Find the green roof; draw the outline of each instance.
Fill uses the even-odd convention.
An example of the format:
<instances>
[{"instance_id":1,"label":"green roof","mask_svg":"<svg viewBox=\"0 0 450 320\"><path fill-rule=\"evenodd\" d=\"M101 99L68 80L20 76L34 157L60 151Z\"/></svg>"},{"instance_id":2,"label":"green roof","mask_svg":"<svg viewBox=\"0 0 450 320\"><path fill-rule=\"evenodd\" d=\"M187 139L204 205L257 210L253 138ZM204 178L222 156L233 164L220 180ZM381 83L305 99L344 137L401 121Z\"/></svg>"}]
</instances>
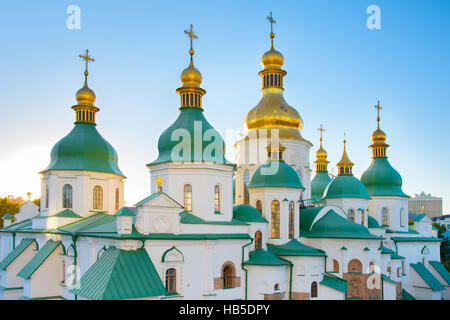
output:
<instances>
[{"instance_id":1,"label":"green roof","mask_svg":"<svg viewBox=\"0 0 450 320\"><path fill-rule=\"evenodd\" d=\"M225 142L221 136L209 123L205 118L203 112L200 108L184 107L180 109L179 116L173 124L160 135L158 143L159 156L157 160L147 165L152 165L169 162L214 162L229 165L234 165L226 160L225 155ZM189 137L179 137L180 130L187 130ZM183 154L180 145L188 145L185 149L190 154ZM206 136L212 137L212 142L201 139ZM178 151L176 155L179 159L172 159L172 153ZM196 143L196 136L200 136L199 143ZM218 147L220 149L211 148L211 144ZM189 141L183 141L184 138L191 140Z\"/></svg>"},{"instance_id":2,"label":"green roof","mask_svg":"<svg viewBox=\"0 0 450 320\"><path fill-rule=\"evenodd\" d=\"M182 212L179 214L181 218L180 222L184 224L198 224L219 225L248 225L248 224L239 220L233 219L230 221L207 221L197 216L196 216L189 212Z\"/></svg>"},{"instance_id":3,"label":"green roof","mask_svg":"<svg viewBox=\"0 0 450 320\"><path fill-rule=\"evenodd\" d=\"M301 243L297 239L293 239L288 242L282 245L267 244L268 251L278 256L326 256L325 252L319 249L307 246Z\"/></svg>"},{"instance_id":4,"label":"green roof","mask_svg":"<svg viewBox=\"0 0 450 320\"><path fill-rule=\"evenodd\" d=\"M374 158L368 169L363 173L361 177L361 181L365 186L369 195L372 196L391 196L404 197L409 198L409 196L404 193L401 188L402 186L402 179L399 173L392 167L387 158Z\"/></svg>"},{"instance_id":5,"label":"green roof","mask_svg":"<svg viewBox=\"0 0 450 320\"><path fill-rule=\"evenodd\" d=\"M248 265L269 266L280 266L289 265L289 263L279 258L275 255L269 252L262 249L257 249L249 253L249 260L245 261L243 265Z\"/></svg>"},{"instance_id":6,"label":"green roof","mask_svg":"<svg viewBox=\"0 0 450 320\"><path fill-rule=\"evenodd\" d=\"M331 178L328 173L329 172L323 171L319 172L318 171L313 179L312 178L311 185L311 197L313 201L317 203L320 202L324 194L324 192L326 188L331 181Z\"/></svg>"},{"instance_id":7,"label":"green roof","mask_svg":"<svg viewBox=\"0 0 450 320\"><path fill-rule=\"evenodd\" d=\"M347 281L333 275L326 273L325 273L323 277L323 279L320 283L320 284L336 290L342 292L347 293Z\"/></svg>"},{"instance_id":8,"label":"green roof","mask_svg":"<svg viewBox=\"0 0 450 320\"><path fill-rule=\"evenodd\" d=\"M418 222L422 220L424 218L428 216L425 214L419 214L421 215L416 215L418 216L414 217L413 221Z\"/></svg>"},{"instance_id":9,"label":"green roof","mask_svg":"<svg viewBox=\"0 0 450 320\"><path fill-rule=\"evenodd\" d=\"M395 285L397 285L397 283L386 275L385 274L381 274L382 281L383 280L389 282Z\"/></svg>"},{"instance_id":10,"label":"green roof","mask_svg":"<svg viewBox=\"0 0 450 320\"><path fill-rule=\"evenodd\" d=\"M34 239L33 239L26 238L21 241L19 245L3 259L0 263L0 269L5 271L7 267L19 256L33 243Z\"/></svg>"},{"instance_id":11,"label":"green roof","mask_svg":"<svg viewBox=\"0 0 450 320\"><path fill-rule=\"evenodd\" d=\"M305 189L302 184L299 177L298 173L289 165L282 161L272 160L258 167L252 177L248 188L262 188L266 187L283 188ZM277 172L273 172L276 168Z\"/></svg>"},{"instance_id":12,"label":"green roof","mask_svg":"<svg viewBox=\"0 0 450 320\"><path fill-rule=\"evenodd\" d=\"M396 242L441 242L442 240L438 238L428 237L391 237L392 240Z\"/></svg>"},{"instance_id":13,"label":"green roof","mask_svg":"<svg viewBox=\"0 0 450 320\"><path fill-rule=\"evenodd\" d=\"M116 214L115 212L115 216L127 216L134 217L136 216L134 212L133 212L129 209L125 207L122 207Z\"/></svg>"},{"instance_id":14,"label":"green roof","mask_svg":"<svg viewBox=\"0 0 450 320\"><path fill-rule=\"evenodd\" d=\"M332 238L355 239L380 239L382 238L371 234L367 228L359 224L353 222L343 217L330 208L318 221L315 221L316 217L322 209L327 208L323 206L321 207L313 207L301 209L300 220L300 230L301 236L312 238Z\"/></svg>"},{"instance_id":15,"label":"green roof","mask_svg":"<svg viewBox=\"0 0 450 320\"><path fill-rule=\"evenodd\" d=\"M30 278L33 273L39 268L58 246L62 242L58 241L48 240L46 243L33 257L23 268L16 276L26 279Z\"/></svg>"},{"instance_id":16,"label":"green roof","mask_svg":"<svg viewBox=\"0 0 450 320\"><path fill-rule=\"evenodd\" d=\"M5 220L13 220L13 217L8 213L4 215L2 219Z\"/></svg>"},{"instance_id":17,"label":"green roof","mask_svg":"<svg viewBox=\"0 0 450 320\"><path fill-rule=\"evenodd\" d=\"M152 200L156 198L161 195L165 195L166 196L177 204L181 207L184 207L175 200L166 194L167 193L161 192L156 192L158 193L153 193L153 194L140 201L136 204L133 206L138 207L139 207Z\"/></svg>"},{"instance_id":18,"label":"green roof","mask_svg":"<svg viewBox=\"0 0 450 320\"><path fill-rule=\"evenodd\" d=\"M386 228L386 233L392 233L409 234L419 234L419 233L415 231L410 229L407 231L397 231Z\"/></svg>"},{"instance_id":19,"label":"green roof","mask_svg":"<svg viewBox=\"0 0 450 320\"><path fill-rule=\"evenodd\" d=\"M324 192L323 199L351 198L355 198L370 199L366 189L362 183L357 178L352 175L340 175L332 180Z\"/></svg>"},{"instance_id":20,"label":"green roof","mask_svg":"<svg viewBox=\"0 0 450 320\"><path fill-rule=\"evenodd\" d=\"M381 228L381 227L375 218L371 216L369 216L368 219L368 228Z\"/></svg>"},{"instance_id":21,"label":"green roof","mask_svg":"<svg viewBox=\"0 0 450 320\"><path fill-rule=\"evenodd\" d=\"M60 231L68 233L74 233L78 234L89 233L117 233L117 222L115 216L102 213L98 213L78 221L66 225L59 228Z\"/></svg>"},{"instance_id":22,"label":"green roof","mask_svg":"<svg viewBox=\"0 0 450 320\"><path fill-rule=\"evenodd\" d=\"M73 211L69 209L66 209L62 211L51 216L51 217L55 217L72 218L82 218L81 216L77 214Z\"/></svg>"},{"instance_id":23,"label":"green roof","mask_svg":"<svg viewBox=\"0 0 450 320\"><path fill-rule=\"evenodd\" d=\"M383 246L380 246L378 250L382 251L381 252L381 254L389 254L391 255L391 259L405 259L405 258L399 255L394 251Z\"/></svg>"},{"instance_id":24,"label":"green roof","mask_svg":"<svg viewBox=\"0 0 450 320\"><path fill-rule=\"evenodd\" d=\"M439 274L447 283L449 286L450 284L450 274L444 266L438 261L429 261L429 262L431 265Z\"/></svg>"},{"instance_id":25,"label":"green roof","mask_svg":"<svg viewBox=\"0 0 450 320\"><path fill-rule=\"evenodd\" d=\"M268 223L268 221L262 217L261 213L255 208L249 205L241 204L243 205L237 205L233 207L233 218L242 221L247 222L251 222Z\"/></svg>"},{"instance_id":26,"label":"green roof","mask_svg":"<svg viewBox=\"0 0 450 320\"><path fill-rule=\"evenodd\" d=\"M97 130L95 124L83 123L76 123L74 127L70 133L55 144L51 152L51 161L48 167L40 173L44 173L50 170L75 170L99 172L115 174L124 177L118 166L118 158L117 153L114 149L100 134Z\"/></svg>"},{"instance_id":27,"label":"green roof","mask_svg":"<svg viewBox=\"0 0 450 320\"><path fill-rule=\"evenodd\" d=\"M32 225L32 220L31 218L18 222L14 223L8 227L2 229L2 231L9 231L26 230L31 229Z\"/></svg>"},{"instance_id":28,"label":"green roof","mask_svg":"<svg viewBox=\"0 0 450 320\"><path fill-rule=\"evenodd\" d=\"M416 300L413 296L404 289L402 289L402 300Z\"/></svg>"},{"instance_id":29,"label":"green roof","mask_svg":"<svg viewBox=\"0 0 450 320\"><path fill-rule=\"evenodd\" d=\"M145 249L139 249L135 251L120 250L110 246L100 257L85 273L80 279L80 289L72 289L70 292L89 299L98 300L110 300L133 299L168 295L166 290L154 266Z\"/></svg>"},{"instance_id":30,"label":"green roof","mask_svg":"<svg viewBox=\"0 0 450 320\"><path fill-rule=\"evenodd\" d=\"M445 290L445 289L440 283L431 273L424 265L423 263L419 262L415 264L411 263L410 265L419 275L429 286L433 291L436 291Z\"/></svg>"}]
</instances>

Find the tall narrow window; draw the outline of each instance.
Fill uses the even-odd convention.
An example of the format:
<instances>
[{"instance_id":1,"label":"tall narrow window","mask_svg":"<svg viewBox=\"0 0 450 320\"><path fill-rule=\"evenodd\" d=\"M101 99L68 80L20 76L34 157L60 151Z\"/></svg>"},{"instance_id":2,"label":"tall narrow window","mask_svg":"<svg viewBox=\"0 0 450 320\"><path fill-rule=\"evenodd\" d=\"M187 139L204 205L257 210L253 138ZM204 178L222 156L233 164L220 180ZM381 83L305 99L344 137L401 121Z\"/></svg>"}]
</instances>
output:
<instances>
[{"instance_id":1,"label":"tall narrow window","mask_svg":"<svg viewBox=\"0 0 450 320\"><path fill-rule=\"evenodd\" d=\"M313 281L315 282L312 282L311 287L311 298L317 298L318 294L318 287L317 282Z\"/></svg>"},{"instance_id":2,"label":"tall narrow window","mask_svg":"<svg viewBox=\"0 0 450 320\"><path fill-rule=\"evenodd\" d=\"M192 189L191 185L187 184L184 188L184 205L185 211L190 212L192 212Z\"/></svg>"},{"instance_id":3,"label":"tall narrow window","mask_svg":"<svg viewBox=\"0 0 450 320\"><path fill-rule=\"evenodd\" d=\"M361 210L361 225L364 225L365 221L365 211L363 210Z\"/></svg>"},{"instance_id":4,"label":"tall narrow window","mask_svg":"<svg viewBox=\"0 0 450 320\"><path fill-rule=\"evenodd\" d=\"M63 208L68 209L72 209L73 205L73 189L71 185L69 184L67 184L63 186Z\"/></svg>"},{"instance_id":5,"label":"tall narrow window","mask_svg":"<svg viewBox=\"0 0 450 320\"><path fill-rule=\"evenodd\" d=\"M401 208L400 211L400 224L402 227L405 226L405 219L404 212L404 208Z\"/></svg>"},{"instance_id":6,"label":"tall narrow window","mask_svg":"<svg viewBox=\"0 0 450 320\"><path fill-rule=\"evenodd\" d=\"M262 202L259 200L257 200L256 204L256 208L260 213L262 216Z\"/></svg>"},{"instance_id":7,"label":"tall narrow window","mask_svg":"<svg viewBox=\"0 0 450 320\"><path fill-rule=\"evenodd\" d=\"M220 198L220 188L217 184L215 187L214 196L214 201L215 213L221 213Z\"/></svg>"},{"instance_id":8,"label":"tall narrow window","mask_svg":"<svg viewBox=\"0 0 450 320\"><path fill-rule=\"evenodd\" d=\"M333 272L338 273L339 273L339 263L335 258L333 261Z\"/></svg>"},{"instance_id":9,"label":"tall narrow window","mask_svg":"<svg viewBox=\"0 0 450 320\"><path fill-rule=\"evenodd\" d=\"M261 231L257 231L255 234L255 249L261 249L262 247L262 235Z\"/></svg>"},{"instance_id":10,"label":"tall narrow window","mask_svg":"<svg viewBox=\"0 0 450 320\"><path fill-rule=\"evenodd\" d=\"M280 238L280 208L279 201L275 200L273 202L272 200L271 211L271 237L274 238Z\"/></svg>"},{"instance_id":11,"label":"tall narrow window","mask_svg":"<svg viewBox=\"0 0 450 320\"><path fill-rule=\"evenodd\" d=\"M289 238L292 239L294 238L295 234L295 206L294 201L291 201L289 204Z\"/></svg>"},{"instance_id":12,"label":"tall narrow window","mask_svg":"<svg viewBox=\"0 0 450 320\"><path fill-rule=\"evenodd\" d=\"M119 188L117 188L115 194L115 209L117 212L120 208L120 193Z\"/></svg>"},{"instance_id":13,"label":"tall narrow window","mask_svg":"<svg viewBox=\"0 0 450 320\"><path fill-rule=\"evenodd\" d=\"M386 208L382 208L382 226L388 226L388 209Z\"/></svg>"},{"instance_id":14,"label":"tall narrow window","mask_svg":"<svg viewBox=\"0 0 450 320\"><path fill-rule=\"evenodd\" d=\"M176 269L172 268L171 268L166 271L166 291L169 293L176 293Z\"/></svg>"},{"instance_id":15,"label":"tall narrow window","mask_svg":"<svg viewBox=\"0 0 450 320\"><path fill-rule=\"evenodd\" d=\"M45 208L48 209L49 207L49 189L48 185L46 185L45 192Z\"/></svg>"},{"instance_id":16,"label":"tall narrow window","mask_svg":"<svg viewBox=\"0 0 450 320\"><path fill-rule=\"evenodd\" d=\"M355 213L353 209L349 209L348 212L348 219L353 222L355 221Z\"/></svg>"},{"instance_id":17,"label":"tall narrow window","mask_svg":"<svg viewBox=\"0 0 450 320\"><path fill-rule=\"evenodd\" d=\"M228 265L223 268L223 287L226 288L231 288L233 287L234 271L232 266Z\"/></svg>"},{"instance_id":18,"label":"tall narrow window","mask_svg":"<svg viewBox=\"0 0 450 320\"><path fill-rule=\"evenodd\" d=\"M97 185L97 186L94 187L93 192L93 209L96 210L103 210L103 191L102 187Z\"/></svg>"}]
</instances>

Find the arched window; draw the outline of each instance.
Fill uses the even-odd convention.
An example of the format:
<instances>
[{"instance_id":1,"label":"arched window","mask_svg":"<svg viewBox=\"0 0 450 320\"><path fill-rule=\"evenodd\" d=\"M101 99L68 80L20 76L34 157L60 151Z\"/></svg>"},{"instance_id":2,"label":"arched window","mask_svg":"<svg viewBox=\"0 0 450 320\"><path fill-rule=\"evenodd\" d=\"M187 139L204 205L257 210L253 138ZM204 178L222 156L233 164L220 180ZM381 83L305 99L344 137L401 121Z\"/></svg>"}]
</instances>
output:
<instances>
[{"instance_id":1,"label":"arched window","mask_svg":"<svg viewBox=\"0 0 450 320\"><path fill-rule=\"evenodd\" d=\"M354 259L350 261L348 265L348 272L351 273L362 273L362 264L359 260L355 259Z\"/></svg>"},{"instance_id":2,"label":"arched window","mask_svg":"<svg viewBox=\"0 0 450 320\"><path fill-rule=\"evenodd\" d=\"M184 187L184 207L186 212L192 212L192 189L191 185L187 184Z\"/></svg>"},{"instance_id":3,"label":"arched window","mask_svg":"<svg viewBox=\"0 0 450 320\"><path fill-rule=\"evenodd\" d=\"M349 168L347 166L345 169L345 174L349 174L350 172Z\"/></svg>"},{"instance_id":4,"label":"arched window","mask_svg":"<svg viewBox=\"0 0 450 320\"><path fill-rule=\"evenodd\" d=\"M291 201L289 204L289 238L292 239L294 238L295 234L295 206L294 201Z\"/></svg>"},{"instance_id":5,"label":"arched window","mask_svg":"<svg viewBox=\"0 0 450 320\"><path fill-rule=\"evenodd\" d=\"M256 208L260 213L262 216L262 202L259 200L257 200L256 203Z\"/></svg>"},{"instance_id":6,"label":"arched window","mask_svg":"<svg viewBox=\"0 0 450 320\"><path fill-rule=\"evenodd\" d=\"M103 191L102 187L97 185L97 186L94 187L93 192L93 209L96 210L103 210Z\"/></svg>"},{"instance_id":7,"label":"arched window","mask_svg":"<svg viewBox=\"0 0 450 320\"><path fill-rule=\"evenodd\" d=\"M349 220L353 222L355 221L355 211L353 209L349 209L348 212L348 214L347 215Z\"/></svg>"},{"instance_id":8,"label":"arched window","mask_svg":"<svg viewBox=\"0 0 450 320\"><path fill-rule=\"evenodd\" d=\"M389 263L387 266L387 272L389 275L390 277L391 275L391 267Z\"/></svg>"},{"instance_id":9,"label":"arched window","mask_svg":"<svg viewBox=\"0 0 450 320\"><path fill-rule=\"evenodd\" d=\"M262 247L262 235L261 231L257 231L255 234L255 249L261 249Z\"/></svg>"},{"instance_id":10,"label":"arched window","mask_svg":"<svg viewBox=\"0 0 450 320\"><path fill-rule=\"evenodd\" d=\"M45 208L48 209L49 207L49 190L48 185L46 185L45 192Z\"/></svg>"},{"instance_id":11,"label":"arched window","mask_svg":"<svg viewBox=\"0 0 450 320\"><path fill-rule=\"evenodd\" d=\"M275 200L273 202L272 200L271 211L271 238L280 238L280 208L279 201Z\"/></svg>"},{"instance_id":12,"label":"arched window","mask_svg":"<svg viewBox=\"0 0 450 320\"><path fill-rule=\"evenodd\" d=\"M397 278L403 277L402 276L402 272L401 267L398 267L397 270Z\"/></svg>"},{"instance_id":13,"label":"arched window","mask_svg":"<svg viewBox=\"0 0 450 320\"><path fill-rule=\"evenodd\" d=\"M166 270L166 289L167 293L176 293L176 269L172 268Z\"/></svg>"},{"instance_id":14,"label":"arched window","mask_svg":"<svg viewBox=\"0 0 450 320\"><path fill-rule=\"evenodd\" d=\"M280 289L280 287L278 283L277 282L274 286L274 291L279 291Z\"/></svg>"},{"instance_id":15,"label":"arched window","mask_svg":"<svg viewBox=\"0 0 450 320\"><path fill-rule=\"evenodd\" d=\"M221 212L220 199L220 188L217 184L215 187L214 196L214 201L215 213L219 213Z\"/></svg>"},{"instance_id":16,"label":"arched window","mask_svg":"<svg viewBox=\"0 0 450 320\"><path fill-rule=\"evenodd\" d=\"M334 272L338 273L339 271L339 263L335 258L333 261L333 272Z\"/></svg>"},{"instance_id":17,"label":"arched window","mask_svg":"<svg viewBox=\"0 0 450 320\"><path fill-rule=\"evenodd\" d=\"M362 208L361 213L361 225L364 225L365 221L365 212Z\"/></svg>"},{"instance_id":18,"label":"arched window","mask_svg":"<svg viewBox=\"0 0 450 320\"><path fill-rule=\"evenodd\" d=\"M401 227L405 226L405 221L404 208L401 208L400 211L400 226L403 226Z\"/></svg>"},{"instance_id":19,"label":"arched window","mask_svg":"<svg viewBox=\"0 0 450 320\"><path fill-rule=\"evenodd\" d=\"M317 281L316 283L315 281L311 283L311 298L317 298L318 294L318 288Z\"/></svg>"},{"instance_id":20,"label":"arched window","mask_svg":"<svg viewBox=\"0 0 450 320\"><path fill-rule=\"evenodd\" d=\"M222 272L223 284L223 288L233 288L234 270L234 269L232 265L231 265L228 264L223 267Z\"/></svg>"},{"instance_id":21,"label":"arched window","mask_svg":"<svg viewBox=\"0 0 450 320\"><path fill-rule=\"evenodd\" d=\"M117 188L115 194L115 209L117 212L120 208L120 193L119 188Z\"/></svg>"},{"instance_id":22,"label":"arched window","mask_svg":"<svg viewBox=\"0 0 450 320\"><path fill-rule=\"evenodd\" d=\"M374 261L371 261L369 265L369 273L371 274L375 272L375 265Z\"/></svg>"},{"instance_id":23,"label":"arched window","mask_svg":"<svg viewBox=\"0 0 450 320\"><path fill-rule=\"evenodd\" d=\"M68 209L72 209L73 205L73 189L71 185L69 184L67 184L63 186L63 208Z\"/></svg>"},{"instance_id":24,"label":"arched window","mask_svg":"<svg viewBox=\"0 0 450 320\"><path fill-rule=\"evenodd\" d=\"M386 208L382 208L382 226L386 226L390 225L388 223L388 209Z\"/></svg>"}]
</instances>

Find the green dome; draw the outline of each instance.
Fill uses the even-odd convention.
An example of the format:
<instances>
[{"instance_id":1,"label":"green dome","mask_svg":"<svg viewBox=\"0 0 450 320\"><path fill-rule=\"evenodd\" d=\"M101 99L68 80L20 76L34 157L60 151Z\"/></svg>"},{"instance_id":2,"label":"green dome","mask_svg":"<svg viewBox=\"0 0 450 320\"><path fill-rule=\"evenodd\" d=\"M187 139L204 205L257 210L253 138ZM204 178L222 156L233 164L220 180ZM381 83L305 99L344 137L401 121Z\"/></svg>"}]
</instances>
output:
<instances>
[{"instance_id":1,"label":"green dome","mask_svg":"<svg viewBox=\"0 0 450 320\"><path fill-rule=\"evenodd\" d=\"M368 169L365 171L361 177L361 181L365 186L370 196L387 196L410 197L404 193L401 188L402 186L402 179L399 173L392 167L387 158L375 158L372 162Z\"/></svg>"},{"instance_id":2,"label":"green dome","mask_svg":"<svg viewBox=\"0 0 450 320\"><path fill-rule=\"evenodd\" d=\"M74 170L98 172L115 174L124 177L118 166L118 157L117 153L114 149L100 134L97 130L95 124L87 123L76 123L71 132L55 144L51 152L51 161L48 167L40 173L44 173L50 170Z\"/></svg>"},{"instance_id":3,"label":"green dome","mask_svg":"<svg viewBox=\"0 0 450 320\"><path fill-rule=\"evenodd\" d=\"M368 219L368 228L381 228L379 224L375 218L371 216L369 216Z\"/></svg>"},{"instance_id":4,"label":"green dome","mask_svg":"<svg viewBox=\"0 0 450 320\"><path fill-rule=\"evenodd\" d=\"M325 191L323 199L349 198L355 198L370 199L370 198L366 189L362 182L352 175L340 175L330 182Z\"/></svg>"},{"instance_id":5,"label":"green dome","mask_svg":"<svg viewBox=\"0 0 450 320\"><path fill-rule=\"evenodd\" d=\"M272 160L260 166L255 172L252 177L248 188L278 187L282 188L286 188L305 189L301 183L298 173L289 165L282 161ZM263 170L267 170L267 172L271 173L272 170L271 165L278 165L278 170L275 174L263 174Z\"/></svg>"},{"instance_id":6,"label":"green dome","mask_svg":"<svg viewBox=\"0 0 450 320\"><path fill-rule=\"evenodd\" d=\"M312 200L316 202L320 202L323 196L325 190L328 185L331 181L331 179L327 171L323 171L321 172L317 172L315 176L311 182L311 196Z\"/></svg>"},{"instance_id":7,"label":"green dome","mask_svg":"<svg viewBox=\"0 0 450 320\"><path fill-rule=\"evenodd\" d=\"M233 218L244 222L254 222L267 223L267 220L262 217L260 212L256 209L253 207L249 205L237 205L233 207Z\"/></svg>"},{"instance_id":8,"label":"green dome","mask_svg":"<svg viewBox=\"0 0 450 320\"><path fill-rule=\"evenodd\" d=\"M233 165L225 159L225 143L220 135L208 122L205 118L201 109L192 107L184 107L180 109L180 113L176 121L167 129L162 133L159 139L158 144L159 155L156 161L149 164L152 165L168 162L177 162L172 159L172 152L184 139L177 134L183 135L183 129L188 131L190 135L190 155L185 155L181 152L177 156L181 159L188 159L184 162L203 162L201 161L221 163L229 165ZM222 154L218 162L215 155L216 150L212 151L208 147L217 137L221 140L216 144L221 146ZM195 125L197 128L196 130L202 129L196 135L200 136L201 145L197 146L198 143L194 143L197 136L193 134Z\"/></svg>"}]
</instances>

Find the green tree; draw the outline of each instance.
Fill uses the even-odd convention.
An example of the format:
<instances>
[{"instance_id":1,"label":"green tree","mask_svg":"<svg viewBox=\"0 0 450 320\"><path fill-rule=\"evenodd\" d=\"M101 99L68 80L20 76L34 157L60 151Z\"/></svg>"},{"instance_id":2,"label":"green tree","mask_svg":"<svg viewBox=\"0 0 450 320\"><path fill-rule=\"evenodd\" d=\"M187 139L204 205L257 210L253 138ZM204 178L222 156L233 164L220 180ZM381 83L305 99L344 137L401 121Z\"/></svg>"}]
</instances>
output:
<instances>
[{"instance_id":1,"label":"green tree","mask_svg":"<svg viewBox=\"0 0 450 320\"><path fill-rule=\"evenodd\" d=\"M438 229L438 237L442 240L440 248L441 261L444 266L450 271L450 243L449 239L443 236L443 233L447 231L447 229L445 226L438 223L433 223L432 226Z\"/></svg>"},{"instance_id":2,"label":"green tree","mask_svg":"<svg viewBox=\"0 0 450 320\"><path fill-rule=\"evenodd\" d=\"M32 202L39 207L40 207L40 198L36 199L35 198Z\"/></svg>"},{"instance_id":3,"label":"green tree","mask_svg":"<svg viewBox=\"0 0 450 320\"><path fill-rule=\"evenodd\" d=\"M7 214L7 213L14 217L14 215L18 212L20 207L20 203L16 201L12 201L6 197L4 198L0 198L0 227L3 228L3 216Z\"/></svg>"}]
</instances>

